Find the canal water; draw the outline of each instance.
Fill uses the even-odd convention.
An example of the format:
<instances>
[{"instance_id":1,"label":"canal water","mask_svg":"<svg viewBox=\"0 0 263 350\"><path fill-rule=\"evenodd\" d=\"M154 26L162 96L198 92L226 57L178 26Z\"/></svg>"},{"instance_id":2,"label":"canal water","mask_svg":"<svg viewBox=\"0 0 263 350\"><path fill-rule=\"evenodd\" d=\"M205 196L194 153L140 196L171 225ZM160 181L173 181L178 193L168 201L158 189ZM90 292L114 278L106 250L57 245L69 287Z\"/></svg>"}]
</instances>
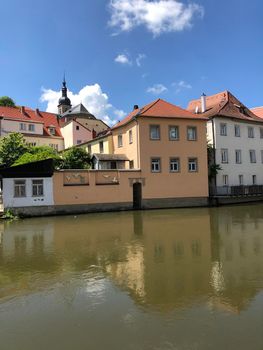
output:
<instances>
[{"instance_id":1,"label":"canal water","mask_svg":"<svg viewBox=\"0 0 263 350\"><path fill-rule=\"evenodd\" d=\"M250 205L214 208L183 209L94 214L73 216L27 219L0 223L0 350L105 350L176 350L235 349L263 350L263 205Z\"/></svg>"}]
</instances>

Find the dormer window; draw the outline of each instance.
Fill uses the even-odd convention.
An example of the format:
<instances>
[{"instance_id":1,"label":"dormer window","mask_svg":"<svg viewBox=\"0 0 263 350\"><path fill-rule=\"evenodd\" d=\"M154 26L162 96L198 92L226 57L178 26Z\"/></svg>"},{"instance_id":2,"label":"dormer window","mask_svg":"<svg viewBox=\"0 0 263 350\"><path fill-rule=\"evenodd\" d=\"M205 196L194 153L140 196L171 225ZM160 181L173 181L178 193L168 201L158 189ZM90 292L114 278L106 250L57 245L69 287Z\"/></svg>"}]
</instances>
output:
<instances>
[{"instance_id":1,"label":"dormer window","mask_svg":"<svg viewBox=\"0 0 263 350\"><path fill-rule=\"evenodd\" d=\"M54 126L49 126L49 128L48 128L51 135L55 135L56 131L56 130Z\"/></svg>"}]
</instances>

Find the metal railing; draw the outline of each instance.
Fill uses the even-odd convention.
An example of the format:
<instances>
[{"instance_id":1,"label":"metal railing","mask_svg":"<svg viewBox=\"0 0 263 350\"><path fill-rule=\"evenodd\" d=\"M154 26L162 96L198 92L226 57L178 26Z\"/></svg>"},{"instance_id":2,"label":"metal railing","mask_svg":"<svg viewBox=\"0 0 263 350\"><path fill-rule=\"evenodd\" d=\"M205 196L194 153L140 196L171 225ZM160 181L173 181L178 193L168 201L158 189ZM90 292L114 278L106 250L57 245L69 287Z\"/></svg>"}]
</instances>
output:
<instances>
[{"instance_id":1,"label":"metal railing","mask_svg":"<svg viewBox=\"0 0 263 350\"><path fill-rule=\"evenodd\" d=\"M259 195L263 195L263 185L244 185L240 186L219 186L212 188L210 188L210 195L213 196L244 196Z\"/></svg>"}]
</instances>

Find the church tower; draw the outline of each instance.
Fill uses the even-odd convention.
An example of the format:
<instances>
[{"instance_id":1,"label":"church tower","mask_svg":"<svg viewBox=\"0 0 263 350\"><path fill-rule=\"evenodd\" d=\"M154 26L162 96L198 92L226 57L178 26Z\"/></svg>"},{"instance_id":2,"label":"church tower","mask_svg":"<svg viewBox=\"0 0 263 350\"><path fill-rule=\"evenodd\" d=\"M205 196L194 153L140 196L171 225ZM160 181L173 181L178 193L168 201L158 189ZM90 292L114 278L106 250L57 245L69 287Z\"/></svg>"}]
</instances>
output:
<instances>
[{"instance_id":1,"label":"church tower","mask_svg":"<svg viewBox=\"0 0 263 350\"><path fill-rule=\"evenodd\" d=\"M58 103L58 113L61 115L71 108L71 102L69 98L67 96L67 89L66 84L65 77L64 75L63 84L62 82L62 87L61 92L62 90L62 95L59 100Z\"/></svg>"}]
</instances>

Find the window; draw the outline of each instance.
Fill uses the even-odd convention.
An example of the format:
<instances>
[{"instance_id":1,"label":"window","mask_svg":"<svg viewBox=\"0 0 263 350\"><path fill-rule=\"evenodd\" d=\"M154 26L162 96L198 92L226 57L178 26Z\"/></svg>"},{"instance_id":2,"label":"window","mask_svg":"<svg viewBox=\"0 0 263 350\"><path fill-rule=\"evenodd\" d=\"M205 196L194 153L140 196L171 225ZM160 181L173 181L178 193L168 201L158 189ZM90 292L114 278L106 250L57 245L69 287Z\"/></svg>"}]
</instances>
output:
<instances>
[{"instance_id":1,"label":"window","mask_svg":"<svg viewBox=\"0 0 263 350\"><path fill-rule=\"evenodd\" d=\"M33 124L29 124L28 126L28 130L32 132L36 131L35 130L35 125Z\"/></svg>"},{"instance_id":2,"label":"window","mask_svg":"<svg viewBox=\"0 0 263 350\"><path fill-rule=\"evenodd\" d=\"M257 180L256 175L252 175L252 184L255 185L257 184Z\"/></svg>"},{"instance_id":3,"label":"window","mask_svg":"<svg viewBox=\"0 0 263 350\"><path fill-rule=\"evenodd\" d=\"M20 130L23 131L27 130L26 125L25 123L20 123Z\"/></svg>"},{"instance_id":4,"label":"window","mask_svg":"<svg viewBox=\"0 0 263 350\"><path fill-rule=\"evenodd\" d=\"M26 197L26 181L24 180L15 180L14 183L14 197Z\"/></svg>"},{"instance_id":5,"label":"window","mask_svg":"<svg viewBox=\"0 0 263 350\"><path fill-rule=\"evenodd\" d=\"M169 140L179 140L179 127L177 126L169 126Z\"/></svg>"},{"instance_id":6,"label":"window","mask_svg":"<svg viewBox=\"0 0 263 350\"><path fill-rule=\"evenodd\" d=\"M180 168L180 163L179 158L171 158L170 161L170 172L179 172Z\"/></svg>"},{"instance_id":7,"label":"window","mask_svg":"<svg viewBox=\"0 0 263 350\"><path fill-rule=\"evenodd\" d=\"M188 171L191 172L196 172L197 170L197 158L189 158L188 161Z\"/></svg>"},{"instance_id":8,"label":"window","mask_svg":"<svg viewBox=\"0 0 263 350\"><path fill-rule=\"evenodd\" d=\"M152 158L151 161L151 171L154 172L159 172L161 171L160 162L160 158Z\"/></svg>"},{"instance_id":9,"label":"window","mask_svg":"<svg viewBox=\"0 0 263 350\"><path fill-rule=\"evenodd\" d=\"M77 144L81 144L82 142L82 140L77 140Z\"/></svg>"},{"instance_id":10,"label":"window","mask_svg":"<svg viewBox=\"0 0 263 350\"><path fill-rule=\"evenodd\" d=\"M197 131L196 127L187 127L187 138L189 141L193 141L197 140Z\"/></svg>"},{"instance_id":11,"label":"window","mask_svg":"<svg viewBox=\"0 0 263 350\"><path fill-rule=\"evenodd\" d=\"M241 154L241 150L236 150L235 153L236 164L241 164L242 162Z\"/></svg>"},{"instance_id":12,"label":"window","mask_svg":"<svg viewBox=\"0 0 263 350\"><path fill-rule=\"evenodd\" d=\"M243 175L240 175L238 176L239 180L239 185L242 186L244 182L243 179Z\"/></svg>"},{"instance_id":13,"label":"window","mask_svg":"<svg viewBox=\"0 0 263 350\"><path fill-rule=\"evenodd\" d=\"M49 131L51 135L55 135L55 127L49 127Z\"/></svg>"},{"instance_id":14,"label":"window","mask_svg":"<svg viewBox=\"0 0 263 350\"><path fill-rule=\"evenodd\" d=\"M263 138L263 128L260 128L260 138Z\"/></svg>"},{"instance_id":15,"label":"window","mask_svg":"<svg viewBox=\"0 0 263 350\"><path fill-rule=\"evenodd\" d=\"M133 135L132 130L129 130L129 143L132 144L133 142Z\"/></svg>"},{"instance_id":16,"label":"window","mask_svg":"<svg viewBox=\"0 0 263 350\"><path fill-rule=\"evenodd\" d=\"M99 141L99 149L100 153L103 153L104 151L104 144L102 140L100 143Z\"/></svg>"},{"instance_id":17,"label":"window","mask_svg":"<svg viewBox=\"0 0 263 350\"><path fill-rule=\"evenodd\" d=\"M150 125L150 139L153 140L160 140L160 126L158 125Z\"/></svg>"},{"instance_id":18,"label":"window","mask_svg":"<svg viewBox=\"0 0 263 350\"><path fill-rule=\"evenodd\" d=\"M42 196L44 195L44 191L43 180L41 179L39 180L32 180L32 195L33 197L38 196Z\"/></svg>"},{"instance_id":19,"label":"window","mask_svg":"<svg viewBox=\"0 0 263 350\"><path fill-rule=\"evenodd\" d=\"M32 147L36 146L36 142L28 142L27 145Z\"/></svg>"},{"instance_id":20,"label":"window","mask_svg":"<svg viewBox=\"0 0 263 350\"><path fill-rule=\"evenodd\" d=\"M132 159L129 163L129 167L130 169L134 169L134 162Z\"/></svg>"},{"instance_id":21,"label":"window","mask_svg":"<svg viewBox=\"0 0 263 350\"><path fill-rule=\"evenodd\" d=\"M58 145L56 144L51 143L51 144L48 145L55 150L59 151L58 150Z\"/></svg>"},{"instance_id":22,"label":"window","mask_svg":"<svg viewBox=\"0 0 263 350\"><path fill-rule=\"evenodd\" d=\"M228 163L228 149L221 149L221 163Z\"/></svg>"},{"instance_id":23,"label":"window","mask_svg":"<svg viewBox=\"0 0 263 350\"><path fill-rule=\"evenodd\" d=\"M228 186L228 175L223 175L223 186Z\"/></svg>"},{"instance_id":24,"label":"window","mask_svg":"<svg viewBox=\"0 0 263 350\"><path fill-rule=\"evenodd\" d=\"M249 153L250 159L250 163L256 163L256 154L255 150L250 150Z\"/></svg>"},{"instance_id":25,"label":"window","mask_svg":"<svg viewBox=\"0 0 263 350\"><path fill-rule=\"evenodd\" d=\"M223 136L227 136L227 124L225 123L220 123L220 135Z\"/></svg>"},{"instance_id":26,"label":"window","mask_svg":"<svg viewBox=\"0 0 263 350\"><path fill-rule=\"evenodd\" d=\"M76 125L76 130L79 130L79 125Z\"/></svg>"},{"instance_id":27,"label":"window","mask_svg":"<svg viewBox=\"0 0 263 350\"><path fill-rule=\"evenodd\" d=\"M254 138L254 128L252 127L248 127L248 137L250 138Z\"/></svg>"},{"instance_id":28,"label":"window","mask_svg":"<svg viewBox=\"0 0 263 350\"><path fill-rule=\"evenodd\" d=\"M123 146L123 142L122 135L118 135L118 147L122 147Z\"/></svg>"},{"instance_id":29,"label":"window","mask_svg":"<svg viewBox=\"0 0 263 350\"><path fill-rule=\"evenodd\" d=\"M235 125L234 128L235 133L235 137L240 137L240 126L239 125Z\"/></svg>"},{"instance_id":30,"label":"window","mask_svg":"<svg viewBox=\"0 0 263 350\"><path fill-rule=\"evenodd\" d=\"M91 154L91 145L88 145L88 153Z\"/></svg>"}]
</instances>

